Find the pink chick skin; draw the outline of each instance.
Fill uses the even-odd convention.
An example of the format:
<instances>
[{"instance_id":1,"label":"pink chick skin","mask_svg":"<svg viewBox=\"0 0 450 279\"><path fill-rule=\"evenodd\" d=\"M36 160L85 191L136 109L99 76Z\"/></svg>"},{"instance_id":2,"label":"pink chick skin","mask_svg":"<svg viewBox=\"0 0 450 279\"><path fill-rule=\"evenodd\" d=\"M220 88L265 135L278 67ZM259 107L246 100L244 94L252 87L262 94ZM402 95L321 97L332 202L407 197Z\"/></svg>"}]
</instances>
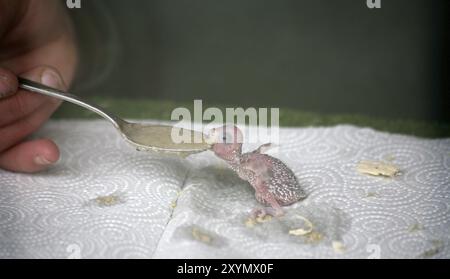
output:
<instances>
[{"instance_id":1,"label":"pink chick skin","mask_svg":"<svg viewBox=\"0 0 450 279\"><path fill-rule=\"evenodd\" d=\"M288 206L307 197L303 189L299 184L295 174L283 162L276 158L263 154L266 149L270 148L270 144L263 145L253 152L242 154L243 134L236 126L226 125L220 128L212 129L209 135L213 142L212 149L216 156L226 161L238 175L242 179L249 182L254 189L257 201L266 207L262 209L256 209L252 211L252 217L263 217L268 214L274 216L282 216L284 213L282 206Z\"/></svg>"}]
</instances>

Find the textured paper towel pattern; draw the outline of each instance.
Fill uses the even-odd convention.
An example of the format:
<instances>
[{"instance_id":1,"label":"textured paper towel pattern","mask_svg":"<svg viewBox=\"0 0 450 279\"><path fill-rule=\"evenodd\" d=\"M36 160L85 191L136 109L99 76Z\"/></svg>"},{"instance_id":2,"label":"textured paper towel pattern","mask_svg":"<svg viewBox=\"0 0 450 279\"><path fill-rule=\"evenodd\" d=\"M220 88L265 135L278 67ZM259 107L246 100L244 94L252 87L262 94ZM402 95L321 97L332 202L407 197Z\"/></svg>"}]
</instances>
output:
<instances>
[{"instance_id":1,"label":"textured paper towel pattern","mask_svg":"<svg viewBox=\"0 0 450 279\"><path fill-rule=\"evenodd\" d=\"M51 170L35 175L15 174L0 170L0 258L209 258L213 257L266 258L331 258L335 257L362 258L450 258L450 139L432 140L382 133L367 129L352 127L281 129L280 149L274 154L292 168L309 195L308 199L286 209L287 216L248 228L245 224L249 211L258 206L252 189L209 152L192 156L187 160L150 153L135 152L109 124L103 121L52 121L40 131L39 135L54 139L60 147L63 159ZM402 175L391 179L364 175L356 172L356 164L363 160L388 160L401 167ZM289 231L301 225L300 216L309 218L322 239L312 242L303 237L289 235ZM89 200L118 192L126 198L123 203L110 207L98 207ZM346 249L339 251L333 249L332 241L341 241ZM198 231L207 237L207 241L196 238L194 231Z\"/></svg>"}]
</instances>

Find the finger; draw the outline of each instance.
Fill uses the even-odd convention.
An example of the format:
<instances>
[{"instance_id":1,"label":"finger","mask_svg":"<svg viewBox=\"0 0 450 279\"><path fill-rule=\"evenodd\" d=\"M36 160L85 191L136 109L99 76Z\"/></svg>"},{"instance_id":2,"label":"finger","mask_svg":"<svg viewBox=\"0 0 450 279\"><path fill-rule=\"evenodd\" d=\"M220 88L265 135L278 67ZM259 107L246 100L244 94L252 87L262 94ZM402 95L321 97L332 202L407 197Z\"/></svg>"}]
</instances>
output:
<instances>
[{"instance_id":1,"label":"finger","mask_svg":"<svg viewBox=\"0 0 450 279\"><path fill-rule=\"evenodd\" d=\"M20 90L19 92L12 96L6 99L0 100L0 127L6 126L29 115L35 111L45 103L48 102L52 102L49 97L43 96L35 93L31 93L26 91Z\"/></svg>"},{"instance_id":2,"label":"finger","mask_svg":"<svg viewBox=\"0 0 450 279\"><path fill-rule=\"evenodd\" d=\"M18 73L29 72L29 70L34 68L39 65L59 70L57 72L63 77L64 85L70 85L75 75L75 70L77 65L78 57L74 43L63 36L61 36L58 40L48 43L44 46L33 50L22 55L9 60L2 61L2 65L12 70L13 72ZM68 90L68 87L63 87L58 89Z\"/></svg>"},{"instance_id":3,"label":"finger","mask_svg":"<svg viewBox=\"0 0 450 279\"><path fill-rule=\"evenodd\" d=\"M42 125L51 115L55 111L60 104L57 102L49 102L44 104L33 113L11 124L11 125L0 128L0 152L10 148L18 142L23 140L29 135L38 130Z\"/></svg>"},{"instance_id":4,"label":"finger","mask_svg":"<svg viewBox=\"0 0 450 279\"><path fill-rule=\"evenodd\" d=\"M16 76L10 71L6 69L0 68L0 99L2 99L10 96L17 92L18 86L18 81Z\"/></svg>"},{"instance_id":5,"label":"finger","mask_svg":"<svg viewBox=\"0 0 450 279\"><path fill-rule=\"evenodd\" d=\"M43 122L48 119L61 103L59 100L52 98L46 98L44 103L33 113L26 116L16 121L10 125L0 128L0 152L9 148L19 141L23 140L25 137L39 129ZM63 90L65 87L61 77L57 71L51 67L41 66L21 75L27 78L31 79L35 81L39 81L45 85ZM31 94L40 95L36 93L29 93Z\"/></svg>"},{"instance_id":6,"label":"finger","mask_svg":"<svg viewBox=\"0 0 450 279\"><path fill-rule=\"evenodd\" d=\"M0 127L7 125L24 117L32 113L36 110L43 104L47 102L52 102L59 103L53 98L36 93L30 92L24 90L20 90L17 94L6 99L0 100L0 110L1 114L0 121ZM41 83L48 86L60 89L64 89L65 87L57 71L49 67L42 66L20 75L23 77Z\"/></svg>"},{"instance_id":7,"label":"finger","mask_svg":"<svg viewBox=\"0 0 450 279\"><path fill-rule=\"evenodd\" d=\"M39 140L31 141L19 144L0 154L0 168L15 172L32 173L44 170L58 161L60 153L56 144L47 139L43 139Z\"/></svg>"}]
</instances>

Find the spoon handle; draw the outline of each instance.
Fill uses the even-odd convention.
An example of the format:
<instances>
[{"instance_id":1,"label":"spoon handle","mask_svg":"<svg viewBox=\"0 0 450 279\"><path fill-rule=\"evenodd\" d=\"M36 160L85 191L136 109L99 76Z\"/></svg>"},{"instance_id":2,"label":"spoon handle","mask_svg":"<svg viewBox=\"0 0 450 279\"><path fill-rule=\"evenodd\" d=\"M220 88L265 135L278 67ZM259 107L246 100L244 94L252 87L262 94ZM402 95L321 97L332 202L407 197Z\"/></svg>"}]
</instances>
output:
<instances>
[{"instance_id":1,"label":"spoon handle","mask_svg":"<svg viewBox=\"0 0 450 279\"><path fill-rule=\"evenodd\" d=\"M111 113L107 112L102 108L96 105L90 104L78 97L72 94L64 92L60 90L46 86L42 84L26 79L19 77L18 79L20 88L37 93L63 100L71 103L85 108L96 113L111 122L116 128L120 130L121 126L123 126L126 122L122 119Z\"/></svg>"}]
</instances>

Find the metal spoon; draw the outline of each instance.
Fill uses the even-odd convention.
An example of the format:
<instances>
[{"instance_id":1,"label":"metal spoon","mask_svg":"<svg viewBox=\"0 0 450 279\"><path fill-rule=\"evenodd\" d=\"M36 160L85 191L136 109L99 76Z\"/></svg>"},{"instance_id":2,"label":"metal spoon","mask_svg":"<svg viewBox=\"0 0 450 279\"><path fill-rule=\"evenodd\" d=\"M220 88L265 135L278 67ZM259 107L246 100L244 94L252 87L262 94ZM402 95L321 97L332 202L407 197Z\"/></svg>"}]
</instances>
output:
<instances>
[{"instance_id":1,"label":"metal spoon","mask_svg":"<svg viewBox=\"0 0 450 279\"><path fill-rule=\"evenodd\" d=\"M106 111L100 107L86 102L77 96L25 79L19 77L19 87L23 89L63 100L85 108L94 112L101 116L113 124L113 125L125 139L139 150L151 151L175 154L185 157L190 155L208 150L210 146L206 141L207 137L202 133L185 129L181 129L177 132L184 133L190 133L192 143L174 143L171 134L174 127L163 125L154 125L134 123L128 122L117 116ZM199 142L198 139L201 139L201 143L194 143ZM197 141L193 140L196 136Z\"/></svg>"}]
</instances>

